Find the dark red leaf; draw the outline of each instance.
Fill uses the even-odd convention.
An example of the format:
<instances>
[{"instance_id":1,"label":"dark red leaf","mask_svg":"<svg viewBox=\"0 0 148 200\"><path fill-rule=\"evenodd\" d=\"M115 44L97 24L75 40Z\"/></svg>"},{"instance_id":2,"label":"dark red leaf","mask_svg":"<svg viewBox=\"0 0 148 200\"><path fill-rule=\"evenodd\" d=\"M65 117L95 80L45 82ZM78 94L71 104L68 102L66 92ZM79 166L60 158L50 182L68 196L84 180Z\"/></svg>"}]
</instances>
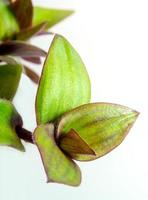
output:
<instances>
[{"instance_id":1,"label":"dark red leaf","mask_svg":"<svg viewBox=\"0 0 148 200\"><path fill-rule=\"evenodd\" d=\"M48 54L45 51L33 45L28 44L24 42L18 41L9 41L7 42L1 43L0 46L0 55L9 55L25 57L38 57L42 56L44 57Z\"/></svg>"},{"instance_id":2,"label":"dark red leaf","mask_svg":"<svg viewBox=\"0 0 148 200\"><path fill-rule=\"evenodd\" d=\"M37 74L31 69L26 66L24 66L24 72L34 83L38 84L40 78L39 78L38 74Z\"/></svg>"},{"instance_id":3,"label":"dark red leaf","mask_svg":"<svg viewBox=\"0 0 148 200\"><path fill-rule=\"evenodd\" d=\"M39 57L22 57L22 59L35 64L41 64L42 62L41 63L41 58Z\"/></svg>"}]
</instances>

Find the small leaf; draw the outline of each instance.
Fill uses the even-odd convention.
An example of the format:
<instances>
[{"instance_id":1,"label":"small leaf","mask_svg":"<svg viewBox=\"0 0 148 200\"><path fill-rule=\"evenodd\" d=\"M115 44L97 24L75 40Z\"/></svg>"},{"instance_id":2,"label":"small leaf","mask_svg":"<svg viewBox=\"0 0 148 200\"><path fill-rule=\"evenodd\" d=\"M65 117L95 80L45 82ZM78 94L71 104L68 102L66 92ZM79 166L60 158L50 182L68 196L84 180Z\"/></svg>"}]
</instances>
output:
<instances>
[{"instance_id":1,"label":"small leaf","mask_svg":"<svg viewBox=\"0 0 148 200\"><path fill-rule=\"evenodd\" d=\"M33 8L32 1L30 0L9 0L11 8L19 24L20 28L20 29L24 29L30 27L32 23L33 13Z\"/></svg>"},{"instance_id":2,"label":"small leaf","mask_svg":"<svg viewBox=\"0 0 148 200\"><path fill-rule=\"evenodd\" d=\"M24 72L34 83L38 84L39 80L39 78L38 74L37 74L31 69L26 66L24 66Z\"/></svg>"},{"instance_id":3,"label":"small leaf","mask_svg":"<svg viewBox=\"0 0 148 200\"><path fill-rule=\"evenodd\" d=\"M72 10L68 10L52 9L40 7L36 7L35 5L34 10L33 21L33 25L37 25L39 24L47 21L48 23L47 29L48 28L49 28L66 18L72 14L73 14L74 11Z\"/></svg>"},{"instance_id":4,"label":"small leaf","mask_svg":"<svg viewBox=\"0 0 148 200\"><path fill-rule=\"evenodd\" d=\"M63 136L68 137L68 134L71 134L72 129L86 142L91 149L95 152L96 156L92 155L85 155L79 154L71 155L74 159L82 161L92 160L102 156L106 154L112 150L120 144L123 140L129 131L136 119L138 115L138 113L129 108L122 106L114 104L104 103L91 103L93 104L88 104L78 107L67 113L61 117L56 125L57 128L55 132L58 141ZM73 146L74 140L72 139L68 146L67 151L65 145L63 150L68 152L70 144L71 143ZM60 140L59 142L60 145Z\"/></svg>"},{"instance_id":5,"label":"small leaf","mask_svg":"<svg viewBox=\"0 0 148 200\"><path fill-rule=\"evenodd\" d=\"M48 54L45 51L33 45L31 45L27 43L19 41L9 41L7 42L1 43L0 46L0 55L10 55L24 57L37 57L42 56L44 57Z\"/></svg>"},{"instance_id":6,"label":"small leaf","mask_svg":"<svg viewBox=\"0 0 148 200\"><path fill-rule=\"evenodd\" d=\"M59 138L59 145L63 151L64 150L70 157L74 158L76 154L89 155L95 155L95 153L88 145L80 136L78 133L73 130L69 130L71 131L67 134Z\"/></svg>"},{"instance_id":7,"label":"small leaf","mask_svg":"<svg viewBox=\"0 0 148 200\"><path fill-rule=\"evenodd\" d=\"M13 60L12 64L0 64L0 98L9 99L7 100L12 100L17 90L20 80L22 72L22 67L21 65L17 63ZM1 56L0 59L2 59ZM8 62L8 59L7 60Z\"/></svg>"},{"instance_id":8,"label":"small leaf","mask_svg":"<svg viewBox=\"0 0 148 200\"><path fill-rule=\"evenodd\" d=\"M35 142L39 150L44 166L48 178L48 182L55 182L69 185L73 186L77 186L80 184L81 180L81 173L79 167L62 152L57 145L54 139L54 128L53 124L49 124L47 125L42 125L40 126L35 130L34 137Z\"/></svg>"},{"instance_id":9,"label":"small leaf","mask_svg":"<svg viewBox=\"0 0 148 200\"><path fill-rule=\"evenodd\" d=\"M90 83L88 75L84 65L79 55L65 38L61 36L57 35L54 38L44 64L36 99L36 108L37 120L38 124L42 124L51 121L55 120L59 116L75 107L90 102Z\"/></svg>"},{"instance_id":10,"label":"small leaf","mask_svg":"<svg viewBox=\"0 0 148 200\"><path fill-rule=\"evenodd\" d=\"M5 40L3 39L11 38L14 34L15 33L19 31L19 27L14 15L13 14L10 9L8 5L2 0L0 0L0 40Z\"/></svg>"},{"instance_id":11,"label":"small leaf","mask_svg":"<svg viewBox=\"0 0 148 200\"><path fill-rule=\"evenodd\" d=\"M20 57L24 60L35 64L41 64L42 62L40 57Z\"/></svg>"},{"instance_id":12,"label":"small leaf","mask_svg":"<svg viewBox=\"0 0 148 200\"><path fill-rule=\"evenodd\" d=\"M21 31L15 35L16 40L27 40L34 36L39 34L45 31L47 26L47 23L45 22L40 24L39 24L30 28L25 29Z\"/></svg>"},{"instance_id":13,"label":"small leaf","mask_svg":"<svg viewBox=\"0 0 148 200\"><path fill-rule=\"evenodd\" d=\"M10 102L6 100L0 99L0 145L4 145L12 147L17 149L21 151L25 151L25 150L21 142L16 133L15 128L22 125L22 120L20 116L17 112L14 107Z\"/></svg>"}]
</instances>

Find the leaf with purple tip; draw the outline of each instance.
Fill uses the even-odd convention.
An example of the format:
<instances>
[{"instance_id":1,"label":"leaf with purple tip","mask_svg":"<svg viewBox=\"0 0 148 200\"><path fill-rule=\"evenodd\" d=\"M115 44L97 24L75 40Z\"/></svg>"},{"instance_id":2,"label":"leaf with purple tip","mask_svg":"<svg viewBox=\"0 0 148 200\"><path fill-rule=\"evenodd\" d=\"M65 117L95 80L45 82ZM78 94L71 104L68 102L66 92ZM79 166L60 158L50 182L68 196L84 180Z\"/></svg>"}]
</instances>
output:
<instances>
[{"instance_id":1,"label":"leaf with purple tip","mask_svg":"<svg viewBox=\"0 0 148 200\"><path fill-rule=\"evenodd\" d=\"M37 25L44 22L48 22L47 27L48 28L49 28L66 18L72 14L73 14L74 11L72 10L67 10L57 9L53 9L41 7L35 6L34 9L33 21L33 25Z\"/></svg>"},{"instance_id":2,"label":"leaf with purple tip","mask_svg":"<svg viewBox=\"0 0 148 200\"><path fill-rule=\"evenodd\" d=\"M84 155L80 153L72 155L70 156L74 159L82 161L93 160L106 154L119 145L123 140L126 136L132 126L137 118L138 114L137 112L129 108L120 105L105 103L93 103L89 104L83 105L63 115L59 120L56 125L57 128L55 132L58 141L62 137L69 137L68 134L71 134L71 130L74 130L95 153L97 155ZM68 152L70 147L70 142L73 146L74 140L72 139L68 141L69 146L64 145L62 141L61 149L64 146L63 150ZM60 145L60 140L59 142Z\"/></svg>"}]
</instances>

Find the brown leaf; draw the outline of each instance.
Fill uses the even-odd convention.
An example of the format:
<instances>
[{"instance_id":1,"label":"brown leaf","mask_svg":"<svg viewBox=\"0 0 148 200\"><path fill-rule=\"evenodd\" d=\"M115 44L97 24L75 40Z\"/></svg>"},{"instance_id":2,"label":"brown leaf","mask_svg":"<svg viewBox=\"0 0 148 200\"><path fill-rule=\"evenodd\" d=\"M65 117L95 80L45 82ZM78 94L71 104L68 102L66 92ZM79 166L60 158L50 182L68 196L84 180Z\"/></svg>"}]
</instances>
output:
<instances>
[{"instance_id":1,"label":"brown leaf","mask_svg":"<svg viewBox=\"0 0 148 200\"><path fill-rule=\"evenodd\" d=\"M24 72L34 83L38 84L39 82L40 77L37 75L39 74L37 74L32 70L29 68L25 66L24 67Z\"/></svg>"},{"instance_id":2,"label":"brown leaf","mask_svg":"<svg viewBox=\"0 0 148 200\"><path fill-rule=\"evenodd\" d=\"M94 151L89 146L80 136L76 131L72 129L66 136L61 136L63 137L59 138L59 145L61 148L63 150L69 155L72 157L75 157L75 154L80 154L84 155L82 154L89 155L96 155Z\"/></svg>"},{"instance_id":3,"label":"brown leaf","mask_svg":"<svg viewBox=\"0 0 148 200\"><path fill-rule=\"evenodd\" d=\"M31 26L33 17L33 8L32 1L30 0L9 0L11 8L15 16L16 17L20 27L20 29L24 29Z\"/></svg>"}]
</instances>

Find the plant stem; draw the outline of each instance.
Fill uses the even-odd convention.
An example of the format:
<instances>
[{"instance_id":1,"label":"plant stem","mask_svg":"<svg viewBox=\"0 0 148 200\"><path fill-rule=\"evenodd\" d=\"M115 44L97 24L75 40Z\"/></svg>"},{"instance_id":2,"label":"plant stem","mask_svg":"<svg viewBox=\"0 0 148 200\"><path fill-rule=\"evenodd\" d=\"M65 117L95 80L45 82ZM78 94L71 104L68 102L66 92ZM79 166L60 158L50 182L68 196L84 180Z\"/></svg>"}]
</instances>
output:
<instances>
[{"instance_id":1,"label":"plant stem","mask_svg":"<svg viewBox=\"0 0 148 200\"><path fill-rule=\"evenodd\" d=\"M32 138L32 133L29 131L19 126L16 127L16 132L19 138L22 139L27 142L34 144L33 137Z\"/></svg>"}]
</instances>

